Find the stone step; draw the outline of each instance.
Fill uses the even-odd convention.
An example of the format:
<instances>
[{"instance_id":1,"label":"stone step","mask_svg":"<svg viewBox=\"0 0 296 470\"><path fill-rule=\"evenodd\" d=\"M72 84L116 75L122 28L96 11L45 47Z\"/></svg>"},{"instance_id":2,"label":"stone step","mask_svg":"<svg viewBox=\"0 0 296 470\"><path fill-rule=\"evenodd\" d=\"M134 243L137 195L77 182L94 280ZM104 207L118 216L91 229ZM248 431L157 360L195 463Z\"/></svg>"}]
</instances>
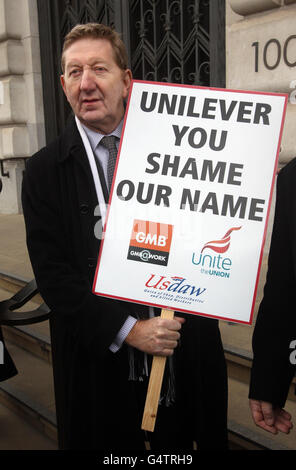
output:
<instances>
[{"instance_id":1,"label":"stone step","mask_svg":"<svg viewBox=\"0 0 296 470\"><path fill-rule=\"evenodd\" d=\"M19 371L19 375L0 384L0 405L5 406L20 419L50 440L51 445L56 446L57 439L52 370L51 363L51 350L49 328L49 322L45 321L37 324L17 327L2 326L3 332L7 346ZM230 445L232 449L250 450L255 449L296 449L296 440L294 434L292 440L285 436L274 437L256 428L252 421L248 407L248 390L249 376L252 359L250 344L252 332L252 327L224 322L219 323L227 361L229 382L229 431ZM4 280L6 284L1 284L1 275L0 280L0 300L9 297L11 293L16 291L23 287L22 280L12 279L6 275ZM33 298L24 309L30 308L43 300L39 298ZM291 409L296 406L294 393L291 387L291 399L288 404Z\"/></svg>"},{"instance_id":2,"label":"stone step","mask_svg":"<svg viewBox=\"0 0 296 470\"><path fill-rule=\"evenodd\" d=\"M224 322L220 322L220 329L227 365L228 375L229 377L245 384L249 385L253 354L252 355L251 343L253 330L253 326L249 326ZM288 397L291 401L296 403L296 376L295 376L290 386Z\"/></svg>"},{"instance_id":3,"label":"stone step","mask_svg":"<svg viewBox=\"0 0 296 470\"><path fill-rule=\"evenodd\" d=\"M48 321L26 326L11 327L2 325L2 329L5 342L18 370L18 375L0 383L0 424L2 418L7 426L9 432L5 437L0 435L0 449L7 450L15 449L22 450L36 449L49 450L57 449L57 437L52 368L51 363L51 351ZM27 281L5 274L0 276L0 301L8 298L25 285ZM38 295L20 310L33 309L43 301ZM21 429L24 433L24 440L20 443ZM16 430L14 436L13 431L14 425Z\"/></svg>"},{"instance_id":4,"label":"stone step","mask_svg":"<svg viewBox=\"0 0 296 470\"><path fill-rule=\"evenodd\" d=\"M294 427L288 435L281 433L273 435L254 425L249 408L248 393L249 389L248 385L238 380L230 378L228 380L229 395L228 422L229 437L232 443L241 446L246 450L296 450L296 427ZM296 417L296 402L288 399L284 408L292 415L292 419Z\"/></svg>"},{"instance_id":5,"label":"stone step","mask_svg":"<svg viewBox=\"0 0 296 470\"><path fill-rule=\"evenodd\" d=\"M31 279L26 279L19 276L15 276L14 274L9 273L5 271L1 271L0 274L0 288L12 293L15 293L27 284Z\"/></svg>"},{"instance_id":6,"label":"stone step","mask_svg":"<svg viewBox=\"0 0 296 470\"><path fill-rule=\"evenodd\" d=\"M45 321L34 325L22 326L9 326L3 325L2 329L5 340L13 344L18 346L45 361L50 364L52 363L51 350L50 338L49 329L49 321Z\"/></svg>"},{"instance_id":7,"label":"stone step","mask_svg":"<svg viewBox=\"0 0 296 470\"><path fill-rule=\"evenodd\" d=\"M12 343L17 345L51 364L51 350L49 326L49 320L29 325L19 326L10 326L2 325L2 330L5 338ZM0 287L0 301L10 298L13 294L23 287L19 285L16 291L13 290L17 284L11 281L6 276L5 280L6 284L5 283L6 288ZM43 301L38 294L21 308L17 310L22 311L35 310ZM0 281L4 278L0 274Z\"/></svg>"},{"instance_id":8,"label":"stone step","mask_svg":"<svg viewBox=\"0 0 296 470\"><path fill-rule=\"evenodd\" d=\"M6 344L10 354L13 359L18 371L16 376L0 383L0 402L12 411L17 414L33 427L56 443L57 439L55 405L52 368L50 363L14 344L9 341L5 338Z\"/></svg>"},{"instance_id":9,"label":"stone step","mask_svg":"<svg viewBox=\"0 0 296 470\"><path fill-rule=\"evenodd\" d=\"M11 410L11 408L5 405L0 402L0 451L36 451L53 451L57 450L57 445L55 441L47 437L43 432L39 431L36 427L31 425L28 420Z\"/></svg>"}]
</instances>

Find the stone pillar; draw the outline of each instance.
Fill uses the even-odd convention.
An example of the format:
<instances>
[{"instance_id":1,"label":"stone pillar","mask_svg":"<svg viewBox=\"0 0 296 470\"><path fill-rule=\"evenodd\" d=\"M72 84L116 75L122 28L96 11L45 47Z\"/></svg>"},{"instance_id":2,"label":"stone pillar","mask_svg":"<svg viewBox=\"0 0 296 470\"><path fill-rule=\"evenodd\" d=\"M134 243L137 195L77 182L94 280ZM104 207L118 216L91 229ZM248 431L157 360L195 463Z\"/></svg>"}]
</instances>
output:
<instances>
[{"instance_id":1,"label":"stone pillar","mask_svg":"<svg viewBox=\"0 0 296 470\"><path fill-rule=\"evenodd\" d=\"M21 213L20 189L25 159L45 144L43 104L39 41L37 6L36 0L0 0L0 165L0 175L2 190L0 194L0 213Z\"/></svg>"},{"instance_id":2,"label":"stone pillar","mask_svg":"<svg viewBox=\"0 0 296 470\"><path fill-rule=\"evenodd\" d=\"M226 5L226 88L235 89L274 92L287 93L289 98L279 158L279 169L296 155L295 123L296 118L296 0L227 0ZM261 299L266 274L268 254L273 223L274 209L276 190L274 189L264 251L259 288L257 295L257 306ZM258 174L258 178L265 176Z\"/></svg>"},{"instance_id":3,"label":"stone pillar","mask_svg":"<svg viewBox=\"0 0 296 470\"><path fill-rule=\"evenodd\" d=\"M227 57L226 66L226 76L227 88L287 93L290 98L287 111L282 142L282 147L280 155L280 165L283 165L296 155L295 136L296 104L296 33L295 29L296 19L296 0L228 0L227 5L226 50Z\"/></svg>"}]
</instances>

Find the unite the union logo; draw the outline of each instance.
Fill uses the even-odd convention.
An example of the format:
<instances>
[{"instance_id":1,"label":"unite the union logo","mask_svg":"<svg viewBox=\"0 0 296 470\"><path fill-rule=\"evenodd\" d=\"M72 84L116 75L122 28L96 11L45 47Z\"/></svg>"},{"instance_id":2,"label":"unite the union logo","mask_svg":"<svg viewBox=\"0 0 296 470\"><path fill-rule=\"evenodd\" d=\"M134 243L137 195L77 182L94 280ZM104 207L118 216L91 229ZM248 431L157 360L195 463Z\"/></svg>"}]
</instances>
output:
<instances>
[{"instance_id":1,"label":"unite the union logo","mask_svg":"<svg viewBox=\"0 0 296 470\"><path fill-rule=\"evenodd\" d=\"M240 227L233 227L228 230L222 238L209 241L205 243L198 257L194 252L192 258L192 263L195 265L201 267L200 272L207 275L229 278L230 276L230 271L232 266L232 262L231 258L222 256L222 254L226 253L230 247L231 241L231 236L232 232L242 229L241 225ZM205 250L209 250L205 254L204 253Z\"/></svg>"}]
</instances>

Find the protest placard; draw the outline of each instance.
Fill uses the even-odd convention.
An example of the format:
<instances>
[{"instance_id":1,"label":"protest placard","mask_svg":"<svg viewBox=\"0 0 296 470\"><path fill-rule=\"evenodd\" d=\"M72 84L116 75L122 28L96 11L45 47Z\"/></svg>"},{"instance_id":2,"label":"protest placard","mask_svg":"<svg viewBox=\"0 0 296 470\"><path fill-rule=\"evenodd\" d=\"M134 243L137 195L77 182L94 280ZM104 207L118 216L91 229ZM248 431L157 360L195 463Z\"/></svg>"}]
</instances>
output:
<instances>
[{"instance_id":1,"label":"protest placard","mask_svg":"<svg viewBox=\"0 0 296 470\"><path fill-rule=\"evenodd\" d=\"M288 95L220 89L141 81L134 80L132 84L111 194L106 224L92 292L99 295L159 307L165 309L250 324L252 319L273 188L276 172L287 99Z\"/></svg>"}]
</instances>

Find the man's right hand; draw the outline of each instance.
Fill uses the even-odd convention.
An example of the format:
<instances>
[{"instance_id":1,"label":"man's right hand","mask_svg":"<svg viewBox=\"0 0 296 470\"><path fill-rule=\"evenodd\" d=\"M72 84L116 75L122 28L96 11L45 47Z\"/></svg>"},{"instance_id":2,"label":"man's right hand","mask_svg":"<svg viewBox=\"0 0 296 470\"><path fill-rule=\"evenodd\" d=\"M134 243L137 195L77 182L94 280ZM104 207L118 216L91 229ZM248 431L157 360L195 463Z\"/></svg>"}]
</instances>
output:
<instances>
[{"instance_id":1,"label":"man's right hand","mask_svg":"<svg viewBox=\"0 0 296 470\"><path fill-rule=\"evenodd\" d=\"M250 399L249 403L253 419L256 425L269 432L277 435L278 431L288 434L290 430L293 426L291 420L291 416L288 412L283 409L278 407L274 407L271 403L263 401L258 400Z\"/></svg>"},{"instance_id":2,"label":"man's right hand","mask_svg":"<svg viewBox=\"0 0 296 470\"><path fill-rule=\"evenodd\" d=\"M158 317L154 317L149 319L137 321L124 341L129 345L149 354L159 356L171 356L178 343L180 336L179 329L180 331L182 325L185 321L185 319L180 317L174 317L173 319L169 319Z\"/></svg>"}]
</instances>

